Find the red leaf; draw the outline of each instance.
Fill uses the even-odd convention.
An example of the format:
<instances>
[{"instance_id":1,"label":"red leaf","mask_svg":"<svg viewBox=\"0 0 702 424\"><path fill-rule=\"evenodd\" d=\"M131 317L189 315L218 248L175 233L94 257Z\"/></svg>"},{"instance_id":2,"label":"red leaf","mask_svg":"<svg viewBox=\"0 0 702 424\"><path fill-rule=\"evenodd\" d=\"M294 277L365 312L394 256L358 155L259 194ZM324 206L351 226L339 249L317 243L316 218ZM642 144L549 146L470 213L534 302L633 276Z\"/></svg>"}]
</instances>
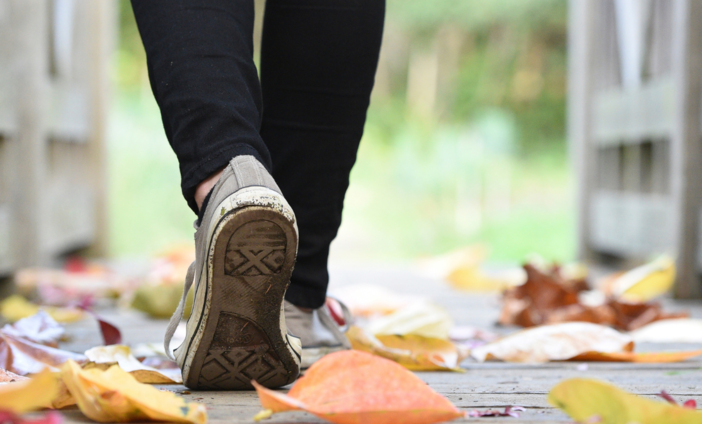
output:
<instances>
[{"instance_id":1,"label":"red leaf","mask_svg":"<svg viewBox=\"0 0 702 424\"><path fill-rule=\"evenodd\" d=\"M669 394L664 390L662 390L658 396L662 398L668 402L674 405L677 405L677 401Z\"/></svg>"},{"instance_id":2,"label":"red leaf","mask_svg":"<svg viewBox=\"0 0 702 424\"><path fill-rule=\"evenodd\" d=\"M686 401L685 401L682 406L686 408L693 409L697 409L697 405L695 400L694 399L690 399Z\"/></svg>"},{"instance_id":3,"label":"red leaf","mask_svg":"<svg viewBox=\"0 0 702 424\"><path fill-rule=\"evenodd\" d=\"M117 327L105 320L90 308L84 304L78 305L78 307L85 311L98 321L100 328L101 334L105 345L110 345L121 344L122 338L120 330Z\"/></svg>"}]
</instances>

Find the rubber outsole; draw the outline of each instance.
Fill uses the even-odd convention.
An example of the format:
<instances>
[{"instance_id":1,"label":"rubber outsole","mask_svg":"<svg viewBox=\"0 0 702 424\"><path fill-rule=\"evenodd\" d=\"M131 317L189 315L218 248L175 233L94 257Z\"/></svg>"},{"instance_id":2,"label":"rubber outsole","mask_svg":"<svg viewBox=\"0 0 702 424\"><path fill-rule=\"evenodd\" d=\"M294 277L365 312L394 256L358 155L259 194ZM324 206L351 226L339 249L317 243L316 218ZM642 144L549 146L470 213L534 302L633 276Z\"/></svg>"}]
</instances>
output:
<instances>
[{"instance_id":1,"label":"rubber outsole","mask_svg":"<svg viewBox=\"0 0 702 424\"><path fill-rule=\"evenodd\" d=\"M251 206L232 211L221 219L212 241L214 248L211 257L208 284L203 285L212 292L204 297L210 300L209 313L203 319L202 336L192 360L185 385L194 389L221 390L241 390L252 389L252 379L269 388L279 387L292 383L299 374L299 358L295 358L281 329L281 307L294 265L297 246L297 235L293 224L281 214L269 208Z\"/></svg>"}]
</instances>

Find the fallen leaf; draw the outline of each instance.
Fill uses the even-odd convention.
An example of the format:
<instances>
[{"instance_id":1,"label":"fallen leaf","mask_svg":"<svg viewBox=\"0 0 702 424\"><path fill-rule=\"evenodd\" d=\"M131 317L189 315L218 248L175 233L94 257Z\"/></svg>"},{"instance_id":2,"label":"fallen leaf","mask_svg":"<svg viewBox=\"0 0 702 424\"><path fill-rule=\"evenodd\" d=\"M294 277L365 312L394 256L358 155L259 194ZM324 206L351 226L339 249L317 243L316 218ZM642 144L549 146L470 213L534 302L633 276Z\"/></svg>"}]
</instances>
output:
<instances>
[{"instance_id":1,"label":"fallen leaf","mask_svg":"<svg viewBox=\"0 0 702 424\"><path fill-rule=\"evenodd\" d=\"M671 319L661 320L651 323L632 332L630 334L634 341L638 343L644 342L657 343L702 343L702 320L696 319Z\"/></svg>"},{"instance_id":2,"label":"fallen leaf","mask_svg":"<svg viewBox=\"0 0 702 424\"><path fill-rule=\"evenodd\" d=\"M0 383L16 382L19 381L29 380L29 378L0 368Z\"/></svg>"},{"instance_id":3,"label":"fallen leaf","mask_svg":"<svg viewBox=\"0 0 702 424\"><path fill-rule=\"evenodd\" d=\"M2 333L21 338L37 343L53 347L58 347L58 342L64 333L64 328L59 324L45 311L39 310L35 315L25 318L20 319L13 324L7 324L1 329Z\"/></svg>"},{"instance_id":4,"label":"fallen leaf","mask_svg":"<svg viewBox=\"0 0 702 424\"><path fill-rule=\"evenodd\" d=\"M551 361L572 359L587 352L620 352L633 350L633 343L630 337L608 327L591 323L573 322L537 327L521 331L472 350L471 356L481 362L492 359L496 359L508 362L539 363Z\"/></svg>"},{"instance_id":5,"label":"fallen leaf","mask_svg":"<svg viewBox=\"0 0 702 424\"><path fill-rule=\"evenodd\" d=\"M686 317L688 313L665 313L658 303L636 303L615 299L607 299L605 295L597 291L585 292L585 285L574 280L568 280L562 277L558 267L554 267L550 272L545 272L528 263L524 268L528 277L523 285L506 291L503 296L503 306L498 322L502 325L514 325L526 327L567 322L588 322L609 325L627 331L631 331L658 320ZM591 301L595 298L600 299L599 304Z\"/></svg>"},{"instance_id":6,"label":"fallen leaf","mask_svg":"<svg viewBox=\"0 0 702 424\"><path fill-rule=\"evenodd\" d=\"M350 310L354 317L361 318L371 318L390 314L408 305L416 302L425 300L423 297L403 294L395 292L381 286L365 284L357 284L343 287L334 290L334 297L338 299L346 305Z\"/></svg>"},{"instance_id":7,"label":"fallen leaf","mask_svg":"<svg viewBox=\"0 0 702 424\"><path fill-rule=\"evenodd\" d=\"M84 362L86 358L82 355L32 342L24 339L5 334L0 330L0 367L20 375L34 374L40 372L47 367L53 370L58 370L59 367L68 360L72 360Z\"/></svg>"},{"instance_id":8,"label":"fallen leaf","mask_svg":"<svg viewBox=\"0 0 702 424\"><path fill-rule=\"evenodd\" d=\"M677 401L669 394L664 390L662 390L658 396L662 398L668 402L674 405L678 405ZM689 409L695 410L697 409L697 405L695 400L694 399L690 399L686 401L685 401L682 406Z\"/></svg>"},{"instance_id":9,"label":"fallen leaf","mask_svg":"<svg viewBox=\"0 0 702 424\"><path fill-rule=\"evenodd\" d=\"M299 410L307 411L322 419L339 424L361 423L370 424L388 424L401 422L407 424L427 424L451 420L466 415L446 398L433 390L424 382L415 375L396 363L367 353L352 350L333 353L316 362L293 386L287 395L263 387L254 381L252 383L256 389L263 408L271 413ZM258 420L270 413L264 411L262 415L257 415Z\"/></svg>"},{"instance_id":10,"label":"fallen leaf","mask_svg":"<svg viewBox=\"0 0 702 424\"><path fill-rule=\"evenodd\" d=\"M90 362L82 367L88 369L96 367L105 370L116 363L123 370L131 374L137 381L147 384L182 384L181 370L179 368L163 369L159 370L145 365L132 355L129 347L124 345L112 345L92 348L85 352L85 355Z\"/></svg>"},{"instance_id":11,"label":"fallen leaf","mask_svg":"<svg viewBox=\"0 0 702 424\"><path fill-rule=\"evenodd\" d=\"M41 309L45 310L53 319L59 322L74 322L82 319L84 315L81 310L73 307L62 307L40 306L30 302L20 295L13 295L0 302L0 314L11 323L34 315Z\"/></svg>"},{"instance_id":12,"label":"fallen leaf","mask_svg":"<svg viewBox=\"0 0 702 424\"><path fill-rule=\"evenodd\" d=\"M427 301L420 301L408 304L390 314L376 318L370 321L365 328L375 335L415 335L443 339L448 339L449 332L453 324L451 317L445 310L439 306Z\"/></svg>"},{"instance_id":13,"label":"fallen leaf","mask_svg":"<svg viewBox=\"0 0 702 424\"><path fill-rule=\"evenodd\" d=\"M668 363L681 362L694 357L702 355L702 350L697 350L693 351L667 352L647 352L643 353L631 352L612 352L608 353L598 352L586 352L571 359L578 361L593 361L616 362L649 363Z\"/></svg>"},{"instance_id":14,"label":"fallen leaf","mask_svg":"<svg viewBox=\"0 0 702 424\"><path fill-rule=\"evenodd\" d=\"M101 334L105 346L120 344L122 340L121 332L117 327L107 321L98 314L92 310L89 306L85 305L80 305L79 307L90 315L98 322Z\"/></svg>"},{"instance_id":15,"label":"fallen leaf","mask_svg":"<svg viewBox=\"0 0 702 424\"><path fill-rule=\"evenodd\" d=\"M0 422L7 424L59 424L63 423L63 418L61 414L55 411L50 411L38 417L30 418L24 418L10 411L0 411Z\"/></svg>"},{"instance_id":16,"label":"fallen leaf","mask_svg":"<svg viewBox=\"0 0 702 424\"><path fill-rule=\"evenodd\" d=\"M170 318L176 309L182 296L185 277L183 275L183 279L180 283L168 284L148 284L140 286L136 291L130 307L146 313L150 316L156 318ZM190 291L186 299L186 303L184 311L184 318L188 318L191 311L194 295L194 291Z\"/></svg>"},{"instance_id":17,"label":"fallen leaf","mask_svg":"<svg viewBox=\"0 0 702 424\"><path fill-rule=\"evenodd\" d=\"M463 371L459 366L461 362L467 355L461 351L450 341L441 339L412 335L403 336L391 335L374 336L368 332L358 327L352 326L346 334L354 349L374 354L396 362L408 369L414 371Z\"/></svg>"},{"instance_id":18,"label":"fallen leaf","mask_svg":"<svg viewBox=\"0 0 702 424\"><path fill-rule=\"evenodd\" d=\"M159 390L152 386L140 383L132 376L115 365L104 371L97 369L82 370L79 365L72 361L68 361L61 370L61 377L71 393L76 399L79 409L90 419L101 422L119 422L148 420L203 424L208 420L204 405L186 402L183 398L171 392Z\"/></svg>"},{"instance_id":19,"label":"fallen leaf","mask_svg":"<svg viewBox=\"0 0 702 424\"><path fill-rule=\"evenodd\" d=\"M690 424L702 422L702 413L688 408L648 399L626 392L608 383L596 380L576 378L563 381L555 386L548 395L548 400L550 404L564 411L577 422L585 423L597 416L600 423L619 424L635 423L642 424Z\"/></svg>"},{"instance_id":20,"label":"fallen leaf","mask_svg":"<svg viewBox=\"0 0 702 424\"><path fill-rule=\"evenodd\" d=\"M8 411L19 414L43 408L51 404L51 402L57 395L59 388L58 380L54 374L48 370L44 370L30 379L0 386L0 411Z\"/></svg>"},{"instance_id":21,"label":"fallen leaf","mask_svg":"<svg viewBox=\"0 0 702 424\"><path fill-rule=\"evenodd\" d=\"M651 262L623 273L617 275L613 278L610 278L603 288L604 292L613 298L629 302L646 302L667 293L672 287L674 283L676 273L674 260L666 255Z\"/></svg>"},{"instance_id":22,"label":"fallen leaf","mask_svg":"<svg viewBox=\"0 0 702 424\"><path fill-rule=\"evenodd\" d=\"M524 327L529 327L543 324L547 322L548 314L557 309L570 305L578 304L578 290L568 286L562 278L556 274L546 274L530 264L523 265L527 275L526 283L508 290L503 294L503 308L499 320L500 325L516 325Z\"/></svg>"},{"instance_id":23,"label":"fallen leaf","mask_svg":"<svg viewBox=\"0 0 702 424\"><path fill-rule=\"evenodd\" d=\"M475 410L470 411L467 415L470 417L504 417L509 416L515 418L519 418L519 412L525 411L525 408L518 406L507 406L503 412L496 410L485 410L481 411Z\"/></svg>"}]
</instances>

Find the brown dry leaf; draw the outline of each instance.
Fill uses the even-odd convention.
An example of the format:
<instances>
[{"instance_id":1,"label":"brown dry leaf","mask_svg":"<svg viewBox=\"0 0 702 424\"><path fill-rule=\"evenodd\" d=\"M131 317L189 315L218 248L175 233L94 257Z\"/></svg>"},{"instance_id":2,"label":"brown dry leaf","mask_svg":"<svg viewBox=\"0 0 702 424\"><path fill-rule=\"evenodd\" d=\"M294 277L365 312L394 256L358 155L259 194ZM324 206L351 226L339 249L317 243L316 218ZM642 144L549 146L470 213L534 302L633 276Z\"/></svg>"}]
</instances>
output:
<instances>
[{"instance_id":1,"label":"brown dry leaf","mask_svg":"<svg viewBox=\"0 0 702 424\"><path fill-rule=\"evenodd\" d=\"M368 332L356 326L351 326L346 334L352 345L353 349L371 353L391 360L413 371L463 371L459 366L461 361L466 357L465 353L448 340L412 335L401 336L395 335L386 335L374 336Z\"/></svg>"},{"instance_id":2,"label":"brown dry leaf","mask_svg":"<svg viewBox=\"0 0 702 424\"><path fill-rule=\"evenodd\" d=\"M182 377L180 369L176 368L166 369L156 369L145 365L132 355L130 348L124 345L113 345L92 348L85 352L85 356L91 361L83 366L83 369L98 368L102 370L106 370L111 366L116 364L123 370L135 377L137 381L147 384L182 384Z\"/></svg>"},{"instance_id":3,"label":"brown dry leaf","mask_svg":"<svg viewBox=\"0 0 702 424\"><path fill-rule=\"evenodd\" d=\"M666 352L648 352L644 353L628 352L613 352L609 353L595 352L587 352L571 359L575 361L593 361L616 362L649 363L668 363L681 362L694 357L702 355L702 350L696 350L694 351Z\"/></svg>"},{"instance_id":4,"label":"brown dry leaf","mask_svg":"<svg viewBox=\"0 0 702 424\"><path fill-rule=\"evenodd\" d=\"M648 399L626 392L608 383L596 380L575 378L563 381L555 386L548 395L548 400L550 404L564 411L577 422L584 423L607 423L670 424L696 424L702 422L702 412L680 406Z\"/></svg>"},{"instance_id":5,"label":"brown dry leaf","mask_svg":"<svg viewBox=\"0 0 702 424\"><path fill-rule=\"evenodd\" d=\"M0 386L0 410L10 411L19 414L43 408L50 405L52 400L56 397L59 389L58 381L55 375L48 370L43 370L31 379L8 384Z\"/></svg>"},{"instance_id":6,"label":"brown dry leaf","mask_svg":"<svg viewBox=\"0 0 702 424\"><path fill-rule=\"evenodd\" d=\"M568 285L556 272L549 275L529 264L525 264L524 268L527 274L527 281L522 285L505 291L503 298L503 309L498 322L503 325L514 325L529 327L546 323L548 319L548 314L557 309L570 305L578 304L578 290Z\"/></svg>"},{"instance_id":7,"label":"brown dry leaf","mask_svg":"<svg viewBox=\"0 0 702 424\"><path fill-rule=\"evenodd\" d=\"M62 367L61 377L70 392L76 399L79 409L90 419L101 422L118 422L150 420L199 424L203 424L208 420L204 405L186 402L183 398L173 393L159 390L152 386L140 383L132 376L116 366L112 366L106 371L95 369L83 370L76 362L69 361Z\"/></svg>"},{"instance_id":8,"label":"brown dry leaf","mask_svg":"<svg viewBox=\"0 0 702 424\"><path fill-rule=\"evenodd\" d=\"M603 304L595 306L586 305L579 302L578 294L586 288L585 280L567 280L561 277L559 269L555 266L550 273L543 272L528 263L524 267L528 277L525 284L506 291L503 296L503 305L499 323L503 325L515 325L525 327L576 321L610 325L622 330L631 331L658 320L685 317L688 313L664 313L658 303L630 303L617 300L610 300Z\"/></svg>"},{"instance_id":9,"label":"brown dry leaf","mask_svg":"<svg viewBox=\"0 0 702 424\"><path fill-rule=\"evenodd\" d=\"M254 382L260 401L265 410L255 418L257 420L278 412L301 410L311 413L322 419L339 424L361 423L368 424L427 424L451 420L466 415L446 398L433 390L422 380L396 363L367 353L352 350L333 353L316 362L293 386L287 395L265 388Z\"/></svg>"},{"instance_id":10,"label":"brown dry leaf","mask_svg":"<svg viewBox=\"0 0 702 424\"><path fill-rule=\"evenodd\" d=\"M492 359L502 360L507 362L540 363L550 361L567 360L589 352L620 352L633 350L633 343L630 337L608 327L591 323L577 322L571 322L537 327L521 331L485 345L474 348L471 352L471 356L481 362Z\"/></svg>"}]
</instances>

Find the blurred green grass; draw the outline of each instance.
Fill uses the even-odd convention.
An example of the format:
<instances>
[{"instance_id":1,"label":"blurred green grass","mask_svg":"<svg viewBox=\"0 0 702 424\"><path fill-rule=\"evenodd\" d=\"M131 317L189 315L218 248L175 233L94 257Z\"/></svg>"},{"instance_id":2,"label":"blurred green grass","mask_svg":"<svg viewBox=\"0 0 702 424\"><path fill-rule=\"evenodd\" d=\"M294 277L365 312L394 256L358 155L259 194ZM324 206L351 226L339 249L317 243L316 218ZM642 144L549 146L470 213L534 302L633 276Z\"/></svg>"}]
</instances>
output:
<instances>
[{"instance_id":1,"label":"blurred green grass","mask_svg":"<svg viewBox=\"0 0 702 424\"><path fill-rule=\"evenodd\" d=\"M568 165L565 136L566 60L566 0L464 0L458 4L453 0L388 0L384 49L365 132L347 196L340 238L331 247L334 259L392 260L443 253L469 244L482 243L491 251L491 260L517 262L532 252L561 262L575 258L575 219L571 172ZM192 242L194 216L180 194L178 164L163 134L159 113L149 89L144 54L128 0L120 0L120 38L113 65L115 90L109 128L110 252L116 256L153 254L174 244ZM425 107L425 99L433 99L431 107Z\"/></svg>"}]
</instances>

